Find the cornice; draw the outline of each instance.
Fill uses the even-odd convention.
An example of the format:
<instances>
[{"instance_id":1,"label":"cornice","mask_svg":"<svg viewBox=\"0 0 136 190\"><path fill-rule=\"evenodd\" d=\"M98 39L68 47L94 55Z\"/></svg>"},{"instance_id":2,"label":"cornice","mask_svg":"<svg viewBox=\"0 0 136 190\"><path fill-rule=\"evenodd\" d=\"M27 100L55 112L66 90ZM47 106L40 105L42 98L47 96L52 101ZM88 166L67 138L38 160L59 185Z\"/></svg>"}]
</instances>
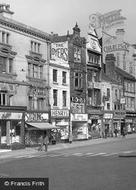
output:
<instances>
[{"instance_id":1,"label":"cornice","mask_svg":"<svg viewBox=\"0 0 136 190\"><path fill-rule=\"evenodd\" d=\"M44 40L50 41L50 38L47 33L45 33L39 30L34 28L18 22L11 19L6 18L2 16L0 16L0 24L16 30L19 31L23 32L36 37L40 38Z\"/></svg>"}]
</instances>

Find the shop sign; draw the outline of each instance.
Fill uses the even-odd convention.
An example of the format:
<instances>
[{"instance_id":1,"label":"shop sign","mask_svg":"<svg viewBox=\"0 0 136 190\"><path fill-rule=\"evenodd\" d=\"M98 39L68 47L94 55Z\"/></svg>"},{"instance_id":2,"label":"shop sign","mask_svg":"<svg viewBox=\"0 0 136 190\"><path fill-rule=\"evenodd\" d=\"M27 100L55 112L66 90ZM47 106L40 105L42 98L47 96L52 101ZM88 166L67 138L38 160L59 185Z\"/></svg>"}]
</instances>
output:
<instances>
[{"instance_id":1,"label":"shop sign","mask_svg":"<svg viewBox=\"0 0 136 190\"><path fill-rule=\"evenodd\" d=\"M131 119L125 119L125 122L128 123L132 123L134 121Z\"/></svg>"},{"instance_id":2,"label":"shop sign","mask_svg":"<svg viewBox=\"0 0 136 190\"><path fill-rule=\"evenodd\" d=\"M78 114L82 113L85 113L85 107L84 103L71 103L71 112L74 113L80 113Z\"/></svg>"},{"instance_id":3,"label":"shop sign","mask_svg":"<svg viewBox=\"0 0 136 190\"><path fill-rule=\"evenodd\" d=\"M121 98L120 101L121 104L125 104L125 98Z\"/></svg>"},{"instance_id":4,"label":"shop sign","mask_svg":"<svg viewBox=\"0 0 136 190\"><path fill-rule=\"evenodd\" d=\"M136 113L126 113L126 117L136 117Z\"/></svg>"},{"instance_id":5,"label":"shop sign","mask_svg":"<svg viewBox=\"0 0 136 190\"><path fill-rule=\"evenodd\" d=\"M51 110L51 117L58 118L64 118L65 117L66 118L67 117L68 119L69 115L69 110Z\"/></svg>"},{"instance_id":6,"label":"shop sign","mask_svg":"<svg viewBox=\"0 0 136 190\"><path fill-rule=\"evenodd\" d=\"M68 63L68 43L66 40L65 42L61 42L53 43L51 45L51 61L59 63Z\"/></svg>"},{"instance_id":7,"label":"shop sign","mask_svg":"<svg viewBox=\"0 0 136 190\"><path fill-rule=\"evenodd\" d=\"M19 120L22 119L22 113L18 113L8 112L0 112L0 119L7 120L11 119L15 119Z\"/></svg>"},{"instance_id":8,"label":"shop sign","mask_svg":"<svg viewBox=\"0 0 136 190\"><path fill-rule=\"evenodd\" d=\"M104 116L105 119L112 119L113 118L113 114L107 113L105 113Z\"/></svg>"},{"instance_id":9,"label":"shop sign","mask_svg":"<svg viewBox=\"0 0 136 190\"><path fill-rule=\"evenodd\" d=\"M115 118L120 119L124 119L126 115L126 113L122 111L123 112L114 112L114 120Z\"/></svg>"},{"instance_id":10,"label":"shop sign","mask_svg":"<svg viewBox=\"0 0 136 190\"><path fill-rule=\"evenodd\" d=\"M74 103L84 103L85 101L85 99L81 97L76 97L72 96L71 98L71 102Z\"/></svg>"},{"instance_id":11,"label":"shop sign","mask_svg":"<svg viewBox=\"0 0 136 190\"><path fill-rule=\"evenodd\" d=\"M101 83L99 82L92 82L88 81L88 88L90 88L101 89Z\"/></svg>"},{"instance_id":12,"label":"shop sign","mask_svg":"<svg viewBox=\"0 0 136 190\"><path fill-rule=\"evenodd\" d=\"M88 121L88 114L71 114L71 121Z\"/></svg>"},{"instance_id":13,"label":"shop sign","mask_svg":"<svg viewBox=\"0 0 136 190\"><path fill-rule=\"evenodd\" d=\"M34 121L45 121L46 119L46 122L49 118L49 114L47 113L26 113L25 117L25 121L27 122Z\"/></svg>"}]
</instances>

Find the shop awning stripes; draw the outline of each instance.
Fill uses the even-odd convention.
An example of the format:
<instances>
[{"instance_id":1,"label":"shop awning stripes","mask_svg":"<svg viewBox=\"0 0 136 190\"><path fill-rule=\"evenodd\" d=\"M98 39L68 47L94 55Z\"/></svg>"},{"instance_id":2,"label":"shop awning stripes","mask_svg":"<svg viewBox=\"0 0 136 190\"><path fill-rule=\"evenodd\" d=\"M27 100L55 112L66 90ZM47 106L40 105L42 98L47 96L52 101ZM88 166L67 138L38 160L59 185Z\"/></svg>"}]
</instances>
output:
<instances>
[{"instance_id":1,"label":"shop awning stripes","mask_svg":"<svg viewBox=\"0 0 136 190\"><path fill-rule=\"evenodd\" d=\"M28 122L26 123L28 127L27 126L27 130L46 130L53 129L57 129L60 127L56 126L55 126L49 123L43 122L38 122L36 123L32 122Z\"/></svg>"}]
</instances>

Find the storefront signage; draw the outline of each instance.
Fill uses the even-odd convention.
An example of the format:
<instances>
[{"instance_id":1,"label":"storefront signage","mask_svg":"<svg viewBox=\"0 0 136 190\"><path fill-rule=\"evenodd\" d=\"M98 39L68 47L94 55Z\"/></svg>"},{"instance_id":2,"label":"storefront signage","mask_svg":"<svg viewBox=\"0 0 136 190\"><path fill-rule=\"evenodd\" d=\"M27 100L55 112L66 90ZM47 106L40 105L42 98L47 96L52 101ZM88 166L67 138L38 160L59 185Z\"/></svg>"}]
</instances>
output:
<instances>
[{"instance_id":1,"label":"storefront signage","mask_svg":"<svg viewBox=\"0 0 136 190\"><path fill-rule=\"evenodd\" d=\"M132 123L134 121L131 119L125 119L125 122L128 123Z\"/></svg>"},{"instance_id":2,"label":"storefront signage","mask_svg":"<svg viewBox=\"0 0 136 190\"><path fill-rule=\"evenodd\" d=\"M120 43L122 44L117 44L106 46L103 48L105 53L107 53L115 51L127 50L128 48L128 44L126 43Z\"/></svg>"},{"instance_id":3,"label":"storefront signage","mask_svg":"<svg viewBox=\"0 0 136 190\"><path fill-rule=\"evenodd\" d=\"M88 121L88 114L71 114L71 120L74 121Z\"/></svg>"},{"instance_id":4,"label":"storefront signage","mask_svg":"<svg viewBox=\"0 0 136 190\"><path fill-rule=\"evenodd\" d=\"M8 112L0 112L0 119L9 120L10 119L14 119L18 120L22 119L22 113L18 113Z\"/></svg>"},{"instance_id":5,"label":"storefront signage","mask_svg":"<svg viewBox=\"0 0 136 190\"><path fill-rule=\"evenodd\" d=\"M45 121L46 119L46 122L49 118L49 114L47 113L26 113L25 117L25 121L27 122L34 121Z\"/></svg>"},{"instance_id":6,"label":"storefront signage","mask_svg":"<svg viewBox=\"0 0 136 190\"><path fill-rule=\"evenodd\" d=\"M58 118L65 118L63 117L68 118L69 116L69 110L51 110L51 117Z\"/></svg>"},{"instance_id":7,"label":"storefront signage","mask_svg":"<svg viewBox=\"0 0 136 190\"><path fill-rule=\"evenodd\" d=\"M136 119L136 113L126 113L126 117L135 117Z\"/></svg>"},{"instance_id":8,"label":"storefront signage","mask_svg":"<svg viewBox=\"0 0 136 190\"><path fill-rule=\"evenodd\" d=\"M114 119L117 119L115 118L120 119L124 119L126 115L126 113L122 111L123 112L116 112L115 110L114 115Z\"/></svg>"},{"instance_id":9,"label":"storefront signage","mask_svg":"<svg viewBox=\"0 0 136 190\"><path fill-rule=\"evenodd\" d=\"M107 113L105 113L104 116L105 119L112 119L113 118L113 114Z\"/></svg>"},{"instance_id":10,"label":"storefront signage","mask_svg":"<svg viewBox=\"0 0 136 190\"><path fill-rule=\"evenodd\" d=\"M71 103L71 112L74 113L85 113L85 104L81 103Z\"/></svg>"},{"instance_id":11,"label":"storefront signage","mask_svg":"<svg viewBox=\"0 0 136 190\"><path fill-rule=\"evenodd\" d=\"M96 29L100 28L107 29L116 25L124 23L124 21L126 18L122 16L121 15L121 9L119 10L115 10L102 15L103 14L98 13L90 15L89 17L90 25L89 23L90 27L94 27Z\"/></svg>"},{"instance_id":12,"label":"storefront signage","mask_svg":"<svg viewBox=\"0 0 136 190\"><path fill-rule=\"evenodd\" d=\"M101 89L101 83L99 82L89 82L88 80L88 88L92 88Z\"/></svg>"},{"instance_id":13,"label":"storefront signage","mask_svg":"<svg viewBox=\"0 0 136 190\"><path fill-rule=\"evenodd\" d=\"M85 99L81 97L71 97L71 102L76 103L84 103L85 101Z\"/></svg>"},{"instance_id":14,"label":"storefront signage","mask_svg":"<svg viewBox=\"0 0 136 190\"><path fill-rule=\"evenodd\" d=\"M64 62L68 62L68 42L67 41L65 42L52 43L51 46L51 61L54 61L58 63Z\"/></svg>"},{"instance_id":15,"label":"storefront signage","mask_svg":"<svg viewBox=\"0 0 136 190\"><path fill-rule=\"evenodd\" d=\"M121 104L125 104L125 98L121 98L120 101Z\"/></svg>"}]
</instances>

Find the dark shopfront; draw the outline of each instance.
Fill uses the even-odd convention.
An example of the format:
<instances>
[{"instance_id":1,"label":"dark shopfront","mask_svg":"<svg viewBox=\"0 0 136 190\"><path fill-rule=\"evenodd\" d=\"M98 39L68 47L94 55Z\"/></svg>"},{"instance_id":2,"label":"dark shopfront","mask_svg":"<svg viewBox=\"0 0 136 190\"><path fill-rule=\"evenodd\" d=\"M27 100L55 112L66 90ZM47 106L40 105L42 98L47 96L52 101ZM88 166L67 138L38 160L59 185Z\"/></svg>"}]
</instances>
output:
<instances>
[{"instance_id":1,"label":"dark shopfront","mask_svg":"<svg viewBox=\"0 0 136 190\"><path fill-rule=\"evenodd\" d=\"M131 112L127 111L126 114L125 121L128 134L129 133L135 133L136 131L136 112Z\"/></svg>"},{"instance_id":2,"label":"dark shopfront","mask_svg":"<svg viewBox=\"0 0 136 190\"><path fill-rule=\"evenodd\" d=\"M26 107L18 106L0 106L0 148L11 148L11 145L15 144L13 143L17 143L23 146L21 147L24 147L25 143L25 118L24 120L25 116Z\"/></svg>"}]
</instances>

